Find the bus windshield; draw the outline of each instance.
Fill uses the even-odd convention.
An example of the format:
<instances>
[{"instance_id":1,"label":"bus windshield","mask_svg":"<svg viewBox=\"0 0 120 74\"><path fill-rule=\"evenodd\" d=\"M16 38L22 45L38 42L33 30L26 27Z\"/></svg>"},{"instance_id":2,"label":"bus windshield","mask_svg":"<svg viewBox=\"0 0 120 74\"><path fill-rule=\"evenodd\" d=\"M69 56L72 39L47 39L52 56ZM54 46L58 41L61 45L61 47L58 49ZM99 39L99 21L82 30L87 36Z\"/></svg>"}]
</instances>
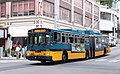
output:
<instances>
[{"instance_id":1,"label":"bus windshield","mask_svg":"<svg viewBox=\"0 0 120 74\"><path fill-rule=\"evenodd\" d=\"M37 45L49 45L50 43L50 34L44 34L46 33L42 34L43 33L39 34L30 34L28 38L29 38L28 44Z\"/></svg>"}]
</instances>

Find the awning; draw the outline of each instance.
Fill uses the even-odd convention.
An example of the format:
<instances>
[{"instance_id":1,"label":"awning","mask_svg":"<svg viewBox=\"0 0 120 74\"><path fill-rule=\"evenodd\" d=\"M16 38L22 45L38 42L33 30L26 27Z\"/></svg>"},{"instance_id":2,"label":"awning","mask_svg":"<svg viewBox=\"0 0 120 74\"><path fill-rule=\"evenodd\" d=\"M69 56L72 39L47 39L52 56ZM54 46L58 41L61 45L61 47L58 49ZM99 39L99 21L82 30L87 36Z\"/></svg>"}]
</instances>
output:
<instances>
[{"instance_id":1,"label":"awning","mask_svg":"<svg viewBox=\"0 0 120 74\"><path fill-rule=\"evenodd\" d=\"M0 28L6 28L5 24L4 23L0 23Z\"/></svg>"}]
</instances>

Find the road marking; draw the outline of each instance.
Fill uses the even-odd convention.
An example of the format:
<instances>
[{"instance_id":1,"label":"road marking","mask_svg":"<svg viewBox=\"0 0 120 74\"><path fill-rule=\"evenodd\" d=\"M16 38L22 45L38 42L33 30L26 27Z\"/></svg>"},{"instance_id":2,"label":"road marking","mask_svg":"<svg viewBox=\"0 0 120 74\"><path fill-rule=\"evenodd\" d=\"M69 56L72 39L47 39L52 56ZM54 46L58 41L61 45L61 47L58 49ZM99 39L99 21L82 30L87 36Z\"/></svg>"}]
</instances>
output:
<instances>
[{"instance_id":1,"label":"road marking","mask_svg":"<svg viewBox=\"0 0 120 74\"><path fill-rule=\"evenodd\" d=\"M113 63L120 62L120 60L118 59L109 60L107 59L93 59L97 62L108 62Z\"/></svg>"},{"instance_id":2,"label":"road marking","mask_svg":"<svg viewBox=\"0 0 120 74\"><path fill-rule=\"evenodd\" d=\"M104 61L108 61L108 59L97 59L94 61L100 61L100 62Z\"/></svg>"},{"instance_id":3,"label":"road marking","mask_svg":"<svg viewBox=\"0 0 120 74\"><path fill-rule=\"evenodd\" d=\"M113 63L112 62L114 63L115 61L115 63L120 61L120 60L110 60L109 62Z\"/></svg>"}]
</instances>

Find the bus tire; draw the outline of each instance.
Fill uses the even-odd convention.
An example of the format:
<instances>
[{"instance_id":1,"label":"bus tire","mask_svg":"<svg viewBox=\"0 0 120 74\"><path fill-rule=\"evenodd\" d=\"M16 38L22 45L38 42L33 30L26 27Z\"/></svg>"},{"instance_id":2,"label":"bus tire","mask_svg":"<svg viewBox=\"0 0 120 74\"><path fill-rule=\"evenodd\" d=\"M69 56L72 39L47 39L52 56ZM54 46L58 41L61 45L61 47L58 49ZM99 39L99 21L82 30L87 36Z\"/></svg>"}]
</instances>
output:
<instances>
[{"instance_id":1,"label":"bus tire","mask_svg":"<svg viewBox=\"0 0 120 74\"><path fill-rule=\"evenodd\" d=\"M86 53L85 59L88 60L89 58L89 52L87 50Z\"/></svg>"},{"instance_id":2,"label":"bus tire","mask_svg":"<svg viewBox=\"0 0 120 74\"><path fill-rule=\"evenodd\" d=\"M47 62L44 60L42 60L41 63L44 64Z\"/></svg>"},{"instance_id":3,"label":"bus tire","mask_svg":"<svg viewBox=\"0 0 120 74\"><path fill-rule=\"evenodd\" d=\"M63 52L62 57L62 62L65 63L68 61L68 57L67 52Z\"/></svg>"}]
</instances>

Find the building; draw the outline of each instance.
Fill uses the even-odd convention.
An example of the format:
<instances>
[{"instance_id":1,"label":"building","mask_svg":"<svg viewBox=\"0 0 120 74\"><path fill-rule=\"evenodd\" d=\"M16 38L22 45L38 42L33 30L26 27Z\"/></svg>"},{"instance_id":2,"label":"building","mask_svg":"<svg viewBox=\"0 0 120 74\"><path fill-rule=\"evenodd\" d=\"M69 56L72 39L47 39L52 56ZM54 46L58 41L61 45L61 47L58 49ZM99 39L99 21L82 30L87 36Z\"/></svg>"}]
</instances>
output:
<instances>
[{"instance_id":1,"label":"building","mask_svg":"<svg viewBox=\"0 0 120 74\"><path fill-rule=\"evenodd\" d=\"M116 45L117 36L118 34L117 35L118 26L118 22L119 18L118 13L118 9L117 4L118 0L98 0L101 5L100 8L100 31L104 34L110 35L109 36L109 43L113 45Z\"/></svg>"},{"instance_id":2,"label":"building","mask_svg":"<svg viewBox=\"0 0 120 74\"><path fill-rule=\"evenodd\" d=\"M100 29L101 33L109 35L109 43L115 45L116 45L117 36L116 29L117 31L118 19L119 19L118 15L118 11L114 9L110 8L109 8L106 6L101 6L100 9Z\"/></svg>"},{"instance_id":3,"label":"building","mask_svg":"<svg viewBox=\"0 0 120 74\"><path fill-rule=\"evenodd\" d=\"M9 33L13 42L13 44L17 44L19 43L23 45L27 45L26 44L27 31L30 29L40 27L44 28L59 29L67 28L70 29L87 29L89 28L91 24L93 24L98 21L99 21L99 4L98 4L93 0L0 0L0 23L6 24L5 25L8 29L8 35ZM92 28L97 31L99 30L99 26L98 24L93 27Z\"/></svg>"},{"instance_id":4,"label":"building","mask_svg":"<svg viewBox=\"0 0 120 74\"><path fill-rule=\"evenodd\" d=\"M118 37L119 39L120 37L120 19L119 20L117 29ZM120 1L117 3L118 7L118 13L119 19L120 17ZM120 40L119 41L120 43Z\"/></svg>"}]
</instances>

